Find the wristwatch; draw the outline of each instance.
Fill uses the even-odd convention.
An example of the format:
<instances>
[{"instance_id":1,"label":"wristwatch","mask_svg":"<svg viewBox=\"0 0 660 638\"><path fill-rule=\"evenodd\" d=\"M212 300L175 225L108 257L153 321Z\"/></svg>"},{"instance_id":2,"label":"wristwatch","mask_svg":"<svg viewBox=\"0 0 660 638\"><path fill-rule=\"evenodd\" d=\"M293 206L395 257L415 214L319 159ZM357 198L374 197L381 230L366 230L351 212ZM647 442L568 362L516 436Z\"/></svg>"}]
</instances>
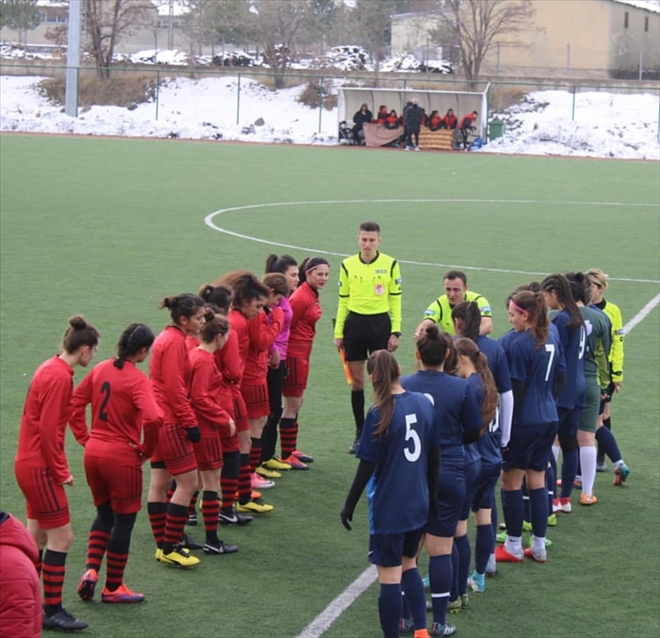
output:
<instances>
[{"instance_id":1,"label":"wristwatch","mask_svg":"<svg viewBox=\"0 0 660 638\"><path fill-rule=\"evenodd\" d=\"M401 332L392 332L391 335L396 337L399 338L401 337Z\"/></svg>"}]
</instances>

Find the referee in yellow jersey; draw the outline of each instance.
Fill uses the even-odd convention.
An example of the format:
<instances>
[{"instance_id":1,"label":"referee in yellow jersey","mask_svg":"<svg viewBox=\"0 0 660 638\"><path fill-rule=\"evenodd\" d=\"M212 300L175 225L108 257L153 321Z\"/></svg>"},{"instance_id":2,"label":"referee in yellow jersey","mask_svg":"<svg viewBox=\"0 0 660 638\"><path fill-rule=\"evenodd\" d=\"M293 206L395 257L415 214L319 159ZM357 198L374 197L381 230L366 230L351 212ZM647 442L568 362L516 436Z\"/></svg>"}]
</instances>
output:
<instances>
[{"instance_id":1,"label":"referee in yellow jersey","mask_svg":"<svg viewBox=\"0 0 660 638\"><path fill-rule=\"evenodd\" d=\"M341 265L339 284L339 300L334 337L334 343L338 350L343 352L351 375L351 404L356 426L356 436L348 451L354 455L361 435L365 417L365 400L364 395L365 363L370 353L382 349L392 352L398 348L401 331L401 275L399 265L395 259L378 251L381 240L380 227L377 222L370 221L361 223L357 239L360 252L344 260Z\"/></svg>"}]
</instances>

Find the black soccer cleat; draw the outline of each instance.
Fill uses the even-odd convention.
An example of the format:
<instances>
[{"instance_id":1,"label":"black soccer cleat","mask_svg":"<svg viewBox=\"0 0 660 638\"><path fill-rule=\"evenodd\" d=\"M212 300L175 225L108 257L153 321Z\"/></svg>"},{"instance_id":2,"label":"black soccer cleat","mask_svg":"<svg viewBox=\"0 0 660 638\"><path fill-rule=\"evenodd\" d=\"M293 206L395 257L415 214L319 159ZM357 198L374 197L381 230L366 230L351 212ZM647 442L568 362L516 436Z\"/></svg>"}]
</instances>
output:
<instances>
[{"instance_id":1,"label":"black soccer cleat","mask_svg":"<svg viewBox=\"0 0 660 638\"><path fill-rule=\"evenodd\" d=\"M88 627L88 623L77 618L62 607L52 615L48 616L44 613L42 617L42 628L48 630L57 630L67 632L79 631Z\"/></svg>"},{"instance_id":2,"label":"black soccer cleat","mask_svg":"<svg viewBox=\"0 0 660 638\"><path fill-rule=\"evenodd\" d=\"M239 549L238 546L224 543L224 541L220 540L218 542L210 543L204 543L204 553L209 555L213 555L230 554L238 552Z\"/></svg>"}]
</instances>

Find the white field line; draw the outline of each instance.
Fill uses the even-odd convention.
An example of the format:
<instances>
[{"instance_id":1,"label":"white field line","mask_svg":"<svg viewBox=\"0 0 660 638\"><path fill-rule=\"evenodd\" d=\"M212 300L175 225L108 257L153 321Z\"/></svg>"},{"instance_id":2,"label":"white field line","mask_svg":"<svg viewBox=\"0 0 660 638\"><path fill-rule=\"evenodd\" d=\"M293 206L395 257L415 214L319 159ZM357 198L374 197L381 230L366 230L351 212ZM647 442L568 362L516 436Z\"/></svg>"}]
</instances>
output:
<instances>
[{"instance_id":1,"label":"white field line","mask_svg":"<svg viewBox=\"0 0 660 638\"><path fill-rule=\"evenodd\" d=\"M207 215L204 220L206 225L213 230L238 238L268 245L317 254L345 257L350 255L345 253L323 250L311 247L272 241L232 231L216 225L213 219L217 216L229 212L288 206L313 205L337 205L349 203L374 204L385 203L497 203L541 205L575 205L621 207L650 208L658 208L658 204L646 204L642 203L630 204L623 202L589 202L567 201L514 200L454 199L393 199L359 200L335 200L288 202L276 202L227 208L218 210ZM441 268L455 268L467 270L536 276L542 276L548 273L543 272L493 268L466 265L416 261L412 260L398 260L400 263L419 266ZM637 283L660 283L660 280L621 278L610 277L611 281L617 281Z\"/></svg>"},{"instance_id":2,"label":"white field line","mask_svg":"<svg viewBox=\"0 0 660 638\"><path fill-rule=\"evenodd\" d=\"M652 299L631 319L627 322L623 328L625 337L650 314L660 303L660 293Z\"/></svg>"},{"instance_id":3,"label":"white field line","mask_svg":"<svg viewBox=\"0 0 660 638\"><path fill-rule=\"evenodd\" d=\"M377 571L373 565L368 568L326 607L296 638L319 638L329 629L332 624L371 584L377 580ZM624 327L624 334L627 335L649 315L660 303L660 294L651 299Z\"/></svg>"},{"instance_id":4,"label":"white field line","mask_svg":"<svg viewBox=\"0 0 660 638\"><path fill-rule=\"evenodd\" d=\"M296 638L318 638L324 634L338 617L373 583L377 580L377 571L375 566L372 565L366 569L338 596L306 627L302 631Z\"/></svg>"}]
</instances>

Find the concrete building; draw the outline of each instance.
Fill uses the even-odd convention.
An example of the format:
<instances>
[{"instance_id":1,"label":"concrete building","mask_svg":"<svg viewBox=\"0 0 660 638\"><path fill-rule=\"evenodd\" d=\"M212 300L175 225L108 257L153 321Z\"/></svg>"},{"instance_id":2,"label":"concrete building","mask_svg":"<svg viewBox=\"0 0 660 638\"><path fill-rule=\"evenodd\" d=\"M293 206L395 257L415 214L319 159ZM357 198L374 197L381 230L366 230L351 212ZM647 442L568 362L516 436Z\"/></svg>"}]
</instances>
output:
<instances>
[{"instance_id":1,"label":"concrete building","mask_svg":"<svg viewBox=\"0 0 660 638\"><path fill-rule=\"evenodd\" d=\"M660 5L650 0L530 0L535 10L534 19L529 31L516 34L510 38L503 36L493 45L481 68L481 75L513 75L558 76L575 75L609 77L638 77L640 66L646 72L660 72ZM429 32L436 27L433 15L402 14L392 18L392 51L408 50L417 52L428 46Z\"/></svg>"}]
</instances>

